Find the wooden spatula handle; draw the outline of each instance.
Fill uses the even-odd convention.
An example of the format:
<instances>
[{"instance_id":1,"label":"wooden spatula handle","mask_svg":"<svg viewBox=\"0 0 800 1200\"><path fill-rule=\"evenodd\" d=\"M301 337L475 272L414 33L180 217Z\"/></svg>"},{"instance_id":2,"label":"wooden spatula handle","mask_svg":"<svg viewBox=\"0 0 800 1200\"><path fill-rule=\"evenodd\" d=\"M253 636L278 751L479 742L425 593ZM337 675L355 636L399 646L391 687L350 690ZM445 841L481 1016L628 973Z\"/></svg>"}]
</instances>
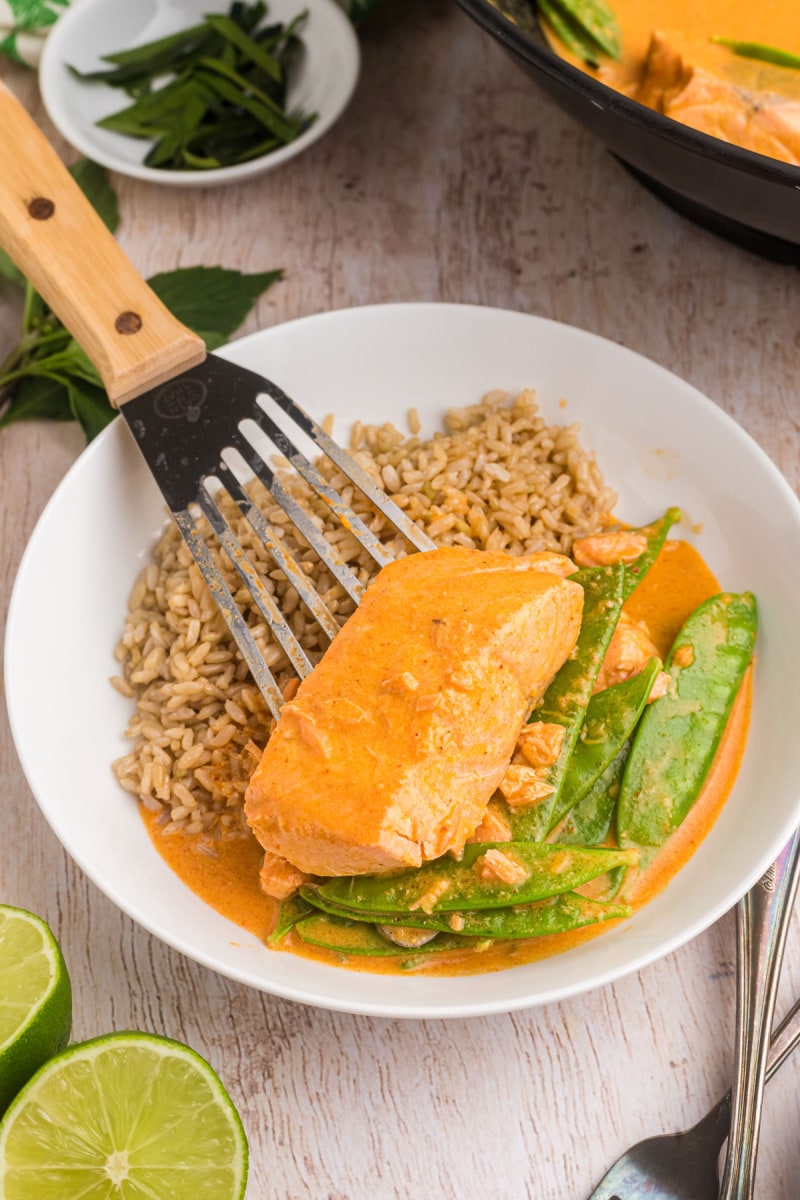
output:
<instances>
[{"instance_id":1,"label":"wooden spatula handle","mask_svg":"<svg viewBox=\"0 0 800 1200\"><path fill-rule=\"evenodd\" d=\"M113 404L119 404L201 362L206 352L203 341L174 318L139 275L27 112L0 82L0 244L78 341L99 372Z\"/></svg>"}]
</instances>

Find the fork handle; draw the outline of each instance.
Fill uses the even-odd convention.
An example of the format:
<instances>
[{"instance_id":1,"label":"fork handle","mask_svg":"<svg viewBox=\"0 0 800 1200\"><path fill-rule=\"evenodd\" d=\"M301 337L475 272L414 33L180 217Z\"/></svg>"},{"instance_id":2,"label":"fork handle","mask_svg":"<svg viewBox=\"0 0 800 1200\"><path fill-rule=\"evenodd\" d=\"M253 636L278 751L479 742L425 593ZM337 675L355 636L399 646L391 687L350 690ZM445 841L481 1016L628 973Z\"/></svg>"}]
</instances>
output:
<instances>
[{"instance_id":1,"label":"fork handle","mask_svg":"<svg viewBox=\"0 0 800 1200\"><path fill-rule=\"evenodd\" d=\"M112 403L118 405L202 361L206 353L203 341L174 318L137 272L25 109L4 84L0 83L0 244L87 353L100 374Z\"/></svg>"},{"instance_id":2,"label":"fork handle","mask_svg":"<svg viewBox=\"0 0 800 1200\"><path fill-rule=\"evenodd\" d=\"M770 1032L787 930L800 875L800 835L798 831L771 868L740 902L737 908L737 1000L735 1069L730 1134L719 1200L751 1200L753 1190L765 1075L770 1048ZM776 1058L785 1051L770 1073L777 1069L790 1048L776 1045Z\"/></svg>"}]
</instances>

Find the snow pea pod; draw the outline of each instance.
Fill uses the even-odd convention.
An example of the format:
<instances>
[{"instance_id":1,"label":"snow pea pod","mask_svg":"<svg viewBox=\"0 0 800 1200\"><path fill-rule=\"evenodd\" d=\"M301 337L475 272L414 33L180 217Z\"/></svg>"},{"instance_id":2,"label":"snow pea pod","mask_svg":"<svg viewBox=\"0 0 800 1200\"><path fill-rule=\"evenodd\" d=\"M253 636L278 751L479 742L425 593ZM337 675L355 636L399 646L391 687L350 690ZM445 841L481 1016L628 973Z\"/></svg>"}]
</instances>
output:
<instances>
[{"instance_id":1,"label":"snow pea pod","mask_svg":"<svg viewBox=\"0 0 800 1200\"><path fill-rule=\"evenodd\" d=\"M634 729L643 712L661 665L659 658L653 658L641 673L631 678L595 694L588 705L586 716L567 770L559 801L551 818L551 828L555 827L571 809L575 808L617 756Z\"/></svg>"},{"instance_id":2,"label":"snow pea pod","mask_svg":"<svg viewBox=\"0 0 800 1200\"><path fill-rule=\"evenodd\" d=\"M475 909L499 908L531 902L570 891L617 866L635 866L638 862L638 852L634 850L575 848L537 843L504 842L467 845L460 862L447 856L425 864L419 868L392 874L331 878L319 885L318 892L322 899L349 909L386 913L395 912L460 912ZM491 869L492 850L503 855L503 864L517 868L517 882L506 882Z\"/></svg>"},{"instance_id":3,"label":"snow pea pod","mask_svg":"<svg viewBox=\"0 0 800 1200\"><path fill-rule=\"evenodd\" d=\"M647 525L629 530L642 535L647 541L647 548L639 557L627 566L623 587L623 599L627 600L654 562L661 550L671 527L682 520L681 509L670 506L662 517Z\"/></svg>"},{"instance_id":4,"label":"snow pea pod","mask_svg":"<svg viewBox=\"0 0 800 1200\"><path fill-rule=\"evenodd\" d=\"M313 907L301 896L297 895L289 898L280 903L277 921L272 931L266 938L266 943L271 946L279 943L298 922L313 911Z\"/></svg>"},{"instance_id":5,"label":"snow pea pod","mask_svg":"<svg viewBox=\"0 0 800 1200\"><path fill-rule=\"evenodd\" d=\"M459 914L458 936L499 939L526 938L558 934L602 921L628 917L632 910L628 905L597 902L572 891L530 904L497 909L464 912ZM306 888L302 894L330 915L383 925L453 932L452 920L455 914L434 913L429 915L418 911L411 913L385 913L348 910L313 894L316 889Z\"/></svg>"},{"instance_id":6,"label":"snow pea pod","mask_svg":"<svg viewBox=\"0 0 800 1200\"><path fill-rule=\"evenodd\" d=\"M745 672L752 658L757 626L757 608L754 596L748 592L742 594L724 593L707 599L691 614L678 635L665 667L671 678L666 694L651 705L638 726L623 777L617 817L618 842L625 846L659 847L682 822L698 795L710 767Z\"/></svg>"},{"instance_id":7,"label":"snow pea pod","mask_svg":"<svg viewBox=\"0 0 800 1200\"><path fill-rule=\"evenodd\" d=\"M295 928L302 941L346 955L377 957L409 957L409 948L400 946L383 937L372 925L321 912L317 912L300 921ZM476 943L452 933L437 935L432 941L414 948L413 955L466 949Z\"/></svg>"},{"instance_id":8,"label":"snow pea pod","mask_svg":"<svg viewBox=\"0 0 800 1200\"><path fill-rule=\"evenodd\" d=\"M611 828L620 792L621 780L630 747L629 739L611 763L606 768L589 790L568 814L556 837L556 843L590 846L601 844L607 837Z\"/></svg>"},{"instance_id":9,"label":"snow pea pod","mask_svg":"<svg viewBox=\"0 0 800 1200\"><path fill-rule=\"evenodd\" d=\"M619 618L622 604L625 569L620 563L615 565L582 569L569 577L583 586L585 595L581 629L574 651L555 676L531 719L531 723L539 722L563 726L565 732L558 758L546 771L543 781L554 789L545 799L530 807L509 810L507 817L515 841L542 841L551 827L553 814L557 809L569 762L576 744L599 670Z\"/></svg>"}]
</instances>

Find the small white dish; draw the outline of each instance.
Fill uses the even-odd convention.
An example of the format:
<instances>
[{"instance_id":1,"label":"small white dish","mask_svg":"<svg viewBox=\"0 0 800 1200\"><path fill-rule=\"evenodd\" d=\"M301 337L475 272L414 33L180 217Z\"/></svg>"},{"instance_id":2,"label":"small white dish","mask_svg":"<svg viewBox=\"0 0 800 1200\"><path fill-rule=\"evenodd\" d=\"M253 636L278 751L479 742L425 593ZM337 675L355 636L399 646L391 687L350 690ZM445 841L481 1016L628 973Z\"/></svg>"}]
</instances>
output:
<instances>
[{"instance_id":1,"label":"small white dish","mask_svg":"<svg viewBox=\"0 0 800 1200\"><path fill-rule=\"evenodd\" d=\"M206 12L228 12L229 4L220 0L76 0L55 25L45 44L40 65L40 88L48 115L67 141L88 157L114 171L158 184L182 187L206 187L239 183L274 169L297 156L321 138L344 111L354 91L360 68L360 47L350 21L335 0L270 0L267 20L287 22L306 9L309 15L302 34L305 50L289 95L289 109L318 114L314 123L293 142L253 161L217 169L190 171L161 170L143 165L151 143L98 128L96 122L131 103L123 89L78 81L67 68L71 65L84 72L106 68L101 56L166 36L199 23Z\"/></svg>"},{"instance_id":2,"label":"small white dish","mask_svg":"<svg viewBox=\"0 0 800 1200\"><path fill-rule=\"evenodd\" d=\"M391 1017L451 1017L503 1012L559 1000L611 982L673 951L719 918L753 885L784 845L800 818L800 692L791 666L800 654L796 599L800 592L800 502L758 445L716 405L670 372L612 342L565 325L519 313L457 305L411 304L357 308L294 321L242 339L223 352L224 357L269 376L318 417L336 412L335 436L346 445L351 422L392 420L403 430L409 407L417 407L427 436L440 426L447 407L473 403L492 388L536 388L544 417L555 423L581 423L581 437L619 493L618 516L637 525L678 504L685 516L675 535L696 544L725 589L755 591L760 617L751 729L740 774L721 815L696 852L666 889L632 919L557 956L497 972L465 977L386 976L350 971L267 949L257 939L210 909L173 874L151 844L134 802L115 782L110 763L130 748L123 736L132 708L107 682L119 670L112 651L121 633L131 586L166 519L162 498L123 421L115 421L78 460L45 509L20 566L8 616L5 665L8 712L20 760L39 805L63 845L99 888L138 923L189 957L249 986L320 1007Z\"/></svg>"}]
</instances>

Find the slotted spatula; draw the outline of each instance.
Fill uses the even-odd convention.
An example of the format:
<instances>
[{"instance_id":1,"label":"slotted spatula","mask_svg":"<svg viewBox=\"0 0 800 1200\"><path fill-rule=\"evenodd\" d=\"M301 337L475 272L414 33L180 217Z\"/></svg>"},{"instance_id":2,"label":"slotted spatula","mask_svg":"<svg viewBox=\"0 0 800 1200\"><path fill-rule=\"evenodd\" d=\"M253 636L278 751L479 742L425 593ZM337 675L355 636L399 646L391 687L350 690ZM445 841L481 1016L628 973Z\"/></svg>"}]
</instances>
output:
<instances>
[{"instance_id":1,"label":"slotted spatula","mask_svg":"<svg viewBox=\"0 0 800 1200\"><path fill-rule=\"evenodd\" d=\"M197 509L204 514L297 674L304 678L312 665L242 548L215 498L221 487L236 501L278 568L284 572L329 640L338 632L337 622L245 490L246 478L256 475L355 603L364 587L273 473L263 438L308 482L379 567L391 561L391 554L363 521L330 486L296 444L297 429L336 465L417 551L434 548L429 538L372 482L364 471L272 381L206 352L204 342L175 319L138 274L26 111L0 82L0 243L78 342L98 370L112 403L119 407L270 710L277 716L283 697L197 526Z\"/></svg>"}]
</instances>

